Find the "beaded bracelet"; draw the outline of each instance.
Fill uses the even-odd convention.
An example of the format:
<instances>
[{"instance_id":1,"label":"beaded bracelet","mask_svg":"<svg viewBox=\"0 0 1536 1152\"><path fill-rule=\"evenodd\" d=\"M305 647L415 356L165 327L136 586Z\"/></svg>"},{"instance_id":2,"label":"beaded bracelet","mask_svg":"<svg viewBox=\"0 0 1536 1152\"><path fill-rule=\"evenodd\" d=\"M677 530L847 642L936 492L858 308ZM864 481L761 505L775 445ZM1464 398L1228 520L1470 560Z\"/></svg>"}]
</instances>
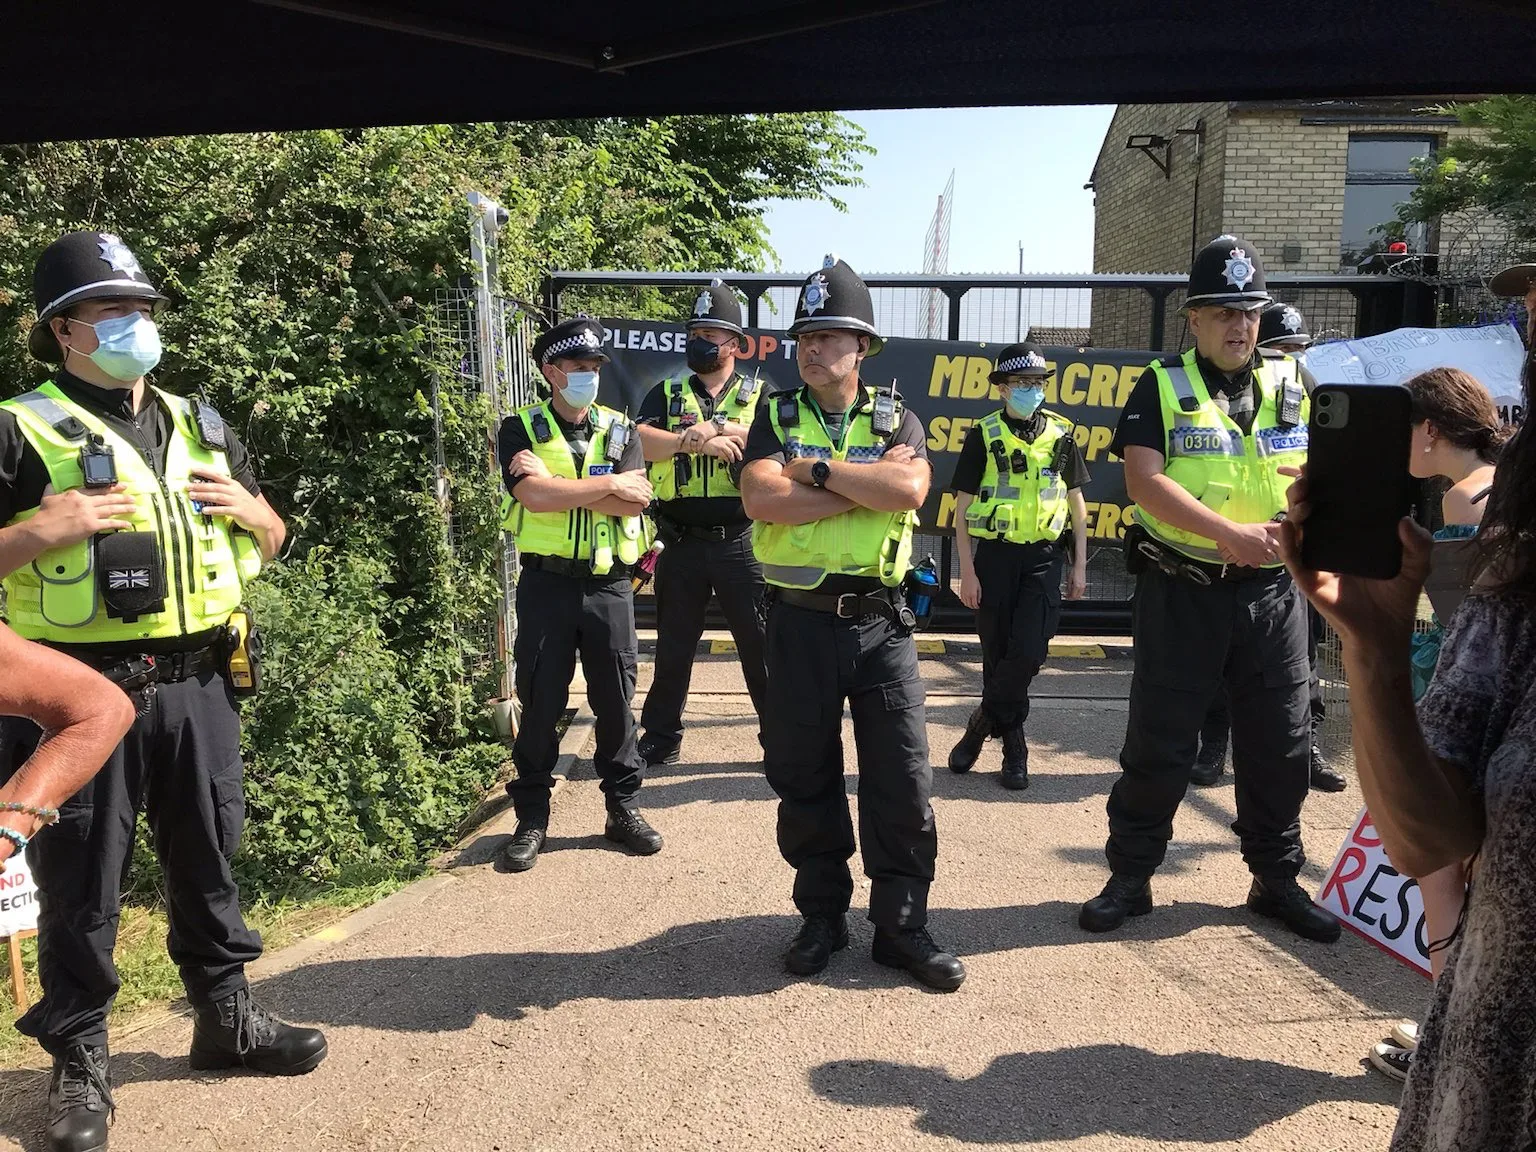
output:
<instances>
[{"instance_id":1,"label":"beaded bracelet","mask_svg":"<svg viewBox=\"0 0 1536 1152\"><path fill-rule=\"evenodd\" d=\"M17 855L25 850L29 842L29 838L9 828L0 826L0 837L8 840L14 845Z\"/></svg>"},{"instance_id":2,"label":"beaded bracelet","mask_svg":"<svg viewBox=\"0 0 1536 1152\"><path fill-rule=\"evenodd\" d=\"M58 822L60 813L57 809L37 807L13 802L2 802L0 806L0 811L11 812L16 812L33 816L39 820L44 827Z\"/></svg>"}]
</instances>

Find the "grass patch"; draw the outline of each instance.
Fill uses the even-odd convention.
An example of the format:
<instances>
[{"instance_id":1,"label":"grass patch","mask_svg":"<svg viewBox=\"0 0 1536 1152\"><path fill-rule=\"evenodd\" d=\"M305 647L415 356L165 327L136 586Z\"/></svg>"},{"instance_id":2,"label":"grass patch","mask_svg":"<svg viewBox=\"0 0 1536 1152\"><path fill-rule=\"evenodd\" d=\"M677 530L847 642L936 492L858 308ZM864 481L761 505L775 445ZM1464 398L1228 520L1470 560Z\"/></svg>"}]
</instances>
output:
<instances>
[{"instance_id":1,"label":"grass patch","mask_svg":"<svg viewBox=\"0 0 1536 1152\"><path fill-rule=\"evenodd\" d=\"M139 902L123 907L114 957L123 983L109 1019L110 1027L122 1026L147 1009L164 1007L184 994L177 968L165 953L167 922L163 902ZM247 923L261 934L267 952L278 950L399 889L413 877L409 873L384 877L362 877L331 885L297 888L260 897L244 908ZM0 1010L0 1068L39 1064L48 1058L33 1040L15 1031L16 1014L8 978L0 975L5 1004ZM35 937L22 942L30 1002L35 1004L42 993L37 981Z\"/></svg>"}]
</instances>

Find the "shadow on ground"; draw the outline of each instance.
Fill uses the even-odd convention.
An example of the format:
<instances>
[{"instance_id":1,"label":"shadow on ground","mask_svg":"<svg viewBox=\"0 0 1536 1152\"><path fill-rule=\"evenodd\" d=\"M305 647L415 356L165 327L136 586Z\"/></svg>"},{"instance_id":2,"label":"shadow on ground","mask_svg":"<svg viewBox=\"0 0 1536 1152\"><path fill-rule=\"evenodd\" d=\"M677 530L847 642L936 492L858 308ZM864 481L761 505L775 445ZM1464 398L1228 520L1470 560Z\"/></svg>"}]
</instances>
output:
<instances>
[{"instance_id":1,"label":"shadow on ground","mask_svg":"<svg viewBox=\"0 0 1536 1152\"><path fill-rule=\"evenodd\" d=\"M838 1061L819 1066L810 1073L811 1088L828 1100L856 1107L902 1107L917 1110L914 1126L924 1133L970 1143L1028 1143L1069 1140L1101 1134L1169 1142L1221 1143L1248 1140L1260 1129L1320 1101L1394 1103L1398 1095L1395 1085L1376 1075L1342 1077L1274 1062L1195 1052L1164 1055L1125 1045L1097 1045L999 1057L978 1077L956 1080L942 1070L882 1061Z\"/></svg>"}]
</instances>

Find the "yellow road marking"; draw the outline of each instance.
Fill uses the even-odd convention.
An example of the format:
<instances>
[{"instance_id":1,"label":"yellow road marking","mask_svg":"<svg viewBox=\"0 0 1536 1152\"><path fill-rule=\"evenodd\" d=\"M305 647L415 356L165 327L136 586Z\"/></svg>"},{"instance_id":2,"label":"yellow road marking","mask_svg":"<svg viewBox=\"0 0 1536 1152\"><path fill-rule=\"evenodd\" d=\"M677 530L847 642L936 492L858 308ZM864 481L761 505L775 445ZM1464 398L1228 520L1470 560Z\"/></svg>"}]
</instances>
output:
<instances>
[{"instance_id":1,"label":"yellow road marking","mask_svg":"<svg viewBox=\"0 0 1536 1152\"><path fill-rule=\"evenodd\" d=\"M712 639L710 642L710 655L732 654L737 651L735 640L719 639Z\"/></svg>"}]
</instances>

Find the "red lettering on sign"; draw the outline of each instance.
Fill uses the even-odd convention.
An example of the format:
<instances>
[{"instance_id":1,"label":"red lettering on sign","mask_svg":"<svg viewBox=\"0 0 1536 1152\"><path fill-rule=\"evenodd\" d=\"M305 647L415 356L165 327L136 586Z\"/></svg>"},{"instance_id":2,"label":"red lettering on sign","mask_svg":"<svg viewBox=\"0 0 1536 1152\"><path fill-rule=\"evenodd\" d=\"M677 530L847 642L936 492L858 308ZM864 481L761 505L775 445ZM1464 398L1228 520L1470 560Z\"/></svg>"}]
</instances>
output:
<instances>
[{"instance_id":1,"label":"red lettering on sign","mask_svg":"<svg viewBox=\"0 0 1536 1152\"><path fill-rule=\"evenodd\" d=\"M1326 903L1331 893L1337 890L1339 907L1346 916L1350 914L1351 903L1344 885L1364 874L1367 863L1366 854L1359 848L1351 846L1343 853L1333 874L1329 877L1321 894L1321 900Z\"/></svg>"},{"instance_id":2,"label":"red lettering on sign","mask_svg":"<svg viewBox=\"0 0 1536 1152\"><path fill-rule=\"evenodd\" d=\"M1377 847L1381 846L1381 841L1368 814L1362 817L1351 838L1355 843L1368 847Z\"/></svg>"},{"instance_id":3,"label":"red lettering on sign","mask_svg":"<svg viewBox=\"0 0 1536 1152\"><path fill-rule=\"evenodd\" d=\"M777 337L765 334L758 338L758 344L761 358L765 359L778 349L779 345L779 341Z\"/></svg>"}]
</instances>

